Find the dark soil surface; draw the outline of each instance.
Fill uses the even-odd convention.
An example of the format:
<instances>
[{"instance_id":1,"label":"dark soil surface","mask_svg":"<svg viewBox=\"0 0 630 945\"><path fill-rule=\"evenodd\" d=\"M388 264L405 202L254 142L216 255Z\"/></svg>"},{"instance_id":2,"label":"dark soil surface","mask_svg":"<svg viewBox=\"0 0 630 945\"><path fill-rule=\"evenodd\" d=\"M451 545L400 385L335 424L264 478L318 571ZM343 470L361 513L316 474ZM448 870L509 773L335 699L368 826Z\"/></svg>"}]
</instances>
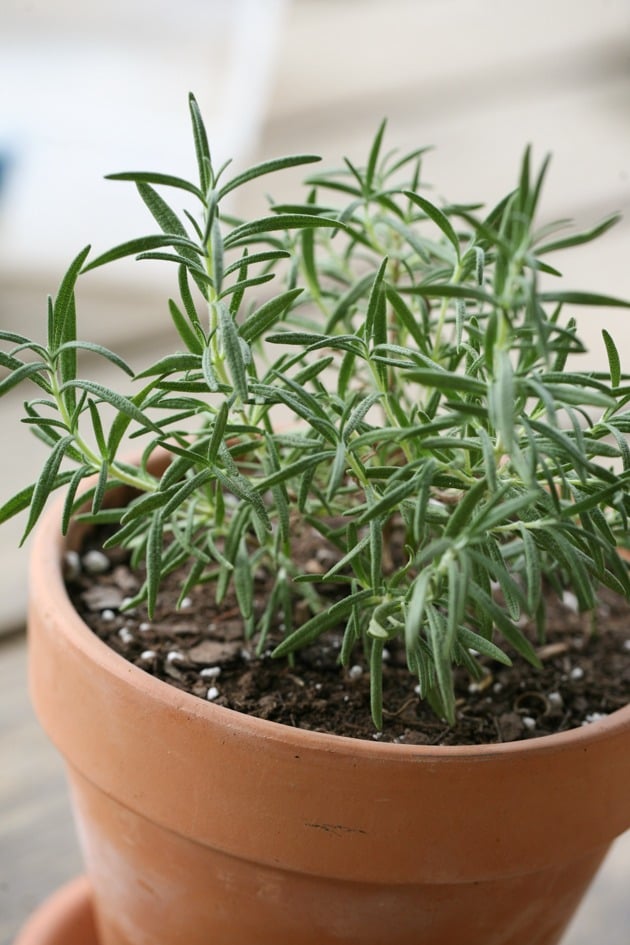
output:
<instances>
[{"instance_id":1,"label":"dark soil surface","mask_svg":"<svg viewBox=\"0 0 630 945\"><path fill-rule=\"evenodd\" d=\"M123 601L139 589L143 575L133 573L122 555L110 556L105 572L92 575L73 561L68 581L69 591L76 608L95 633L123 657L167 683L222 706L287 725L353 737L411 744L440 745L496 743L540 736L588 724L624 706L630 698L630 604L606 589L602 590L593 634L591 616L577 614L573 595L548 600L548 630L545 645L538 647L543 670L533 669L519 657L510 668L486 660L482 683L472 683L464 671L457 676L458 722L452 729L435 717L417 695L401 649L394 647L385 655L384 676L385 721L382 733L376 733L370 715L368 668L360 651L348 670L338 664L342 633L330 633L295 657L293 665L255 653L256 640L244 642L242 623L234 600L228 600L217 612L211 585L196 587L181 609L176 609L182 578L175 572L162 587L154 620L149 621L143 608L122 612ZM260 577L261 601L266 592L264 572Z\"/></svg>"}]
</instances>

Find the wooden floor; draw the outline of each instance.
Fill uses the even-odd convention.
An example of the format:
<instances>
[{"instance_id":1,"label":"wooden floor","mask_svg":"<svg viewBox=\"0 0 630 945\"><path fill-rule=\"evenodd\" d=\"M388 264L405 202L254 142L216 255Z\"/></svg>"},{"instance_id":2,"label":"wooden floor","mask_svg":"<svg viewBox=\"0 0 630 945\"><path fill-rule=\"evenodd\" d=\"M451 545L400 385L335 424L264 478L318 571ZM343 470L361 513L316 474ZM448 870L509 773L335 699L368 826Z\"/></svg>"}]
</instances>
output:
<instances>
[{"instance_id":1,"label":"wooden floor","mask_svg":"<svg viewBox=\"0 0 630 945\"><path fill-rule=\"evenodd\" d=\"M81 862L73 828L61 761L39 727L30 708L26 685L26 645L24 635L5 639L0 646L0 944L5 945L11 943L19 927L37 904L56 887L81 872Z\"/></svg>"},{"instance_id":2,"label":"wooden floor","mask_svg":"<svg viewBox=\"0 0 630 945\"><path fill-rule=\"evenodd\" d=\"M282 153L315 151L338 163L345 153L360 162L382 117L389 116L389 142L393 147L437 146L427 161L427 177L452 200L492 199L512 185L523 146L531 141L539 159L550 149L554 154L544 218L575 217L586 224L617 210L625 213L625 221L596 246L583 249L563 266L575 286L630 297L630 7L626 0L532 0L525 4L490 0L280 0L274 6L284 17L248 157L263 159ZM32 717L26 692L23 624L26 557L15 552L20 522L0 533L0 631L19 631L0 641L0 945L9 945L21 923L40 900L81 869L60 762ZM53 199L75 182L61 179L54 188L34 188L37 228L27 232L36 249L20 259L7 199L0 234L0 325L40 334L45 295L59 282L60 258L70 260L80 245L64 245L71 229L60 226ZM106 284L94 276L80 311L84 335L117 349L137 365L136 351L160 350L164 303L151 291L125 281ZM562 945L627 945L630 940L630 833L616 845ZM55 27L52 7L44 0L5 0L0 18L0 53L17 50L21 12L44 17L46 31L56 28L65 41L63 16L80 32L94 10L105 37L116 7L62 0ZM5 437L0 502L35 477L42 453L16 422L21 396L0 401L0 429ZM194 37L189 49L180 46L182 88L168 93L183 106L190 87L210 101L215 93L216 76L204 83L199 68L200 40ZM610 313L605 325L618 339L623 362L630 363L630 325L626 316ZM580 314L592 346L593 367L603 359L599 320L591 324L588 311ZM154 31L137 30L132 42L153 44L151 55L155 61L159 31L157 17ZM105 207L90 206L90 218L98 221L98 211L111 215L108 189ZM0 108L0 148L2 143L4 102ZM187 72L184 60L197 64ZM129 11L142 4L129 0Z\"/></svg>"}]
</instances>

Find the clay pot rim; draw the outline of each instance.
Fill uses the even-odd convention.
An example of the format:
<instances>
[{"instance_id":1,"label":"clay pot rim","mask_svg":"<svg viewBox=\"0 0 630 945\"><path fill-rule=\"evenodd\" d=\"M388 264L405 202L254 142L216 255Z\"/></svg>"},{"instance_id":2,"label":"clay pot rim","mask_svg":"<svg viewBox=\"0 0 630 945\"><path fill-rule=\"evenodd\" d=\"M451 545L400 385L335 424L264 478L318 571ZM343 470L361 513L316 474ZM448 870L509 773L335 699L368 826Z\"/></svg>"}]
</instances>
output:
<instances>
[{"instance_id":1,"label":"clay pot rim","mask_svg":"<svg viewBox=\"0 0 630 945\"><path fill-rule=\"evenodd\" d=\"M72 932L75 926L84 929L86 924L93 925L91 887L86 875L80 875L57 889L42 902L29 917L18 935L14 945L61 945L68 941L68 931ZM94 929L90 928L94 933L91 937L81 940L81 945L97 945ZM76 936L71 935L72 941L77 942Z\"/></svg>"},{"instance_id":2,"label":"clay pot rim","mask_svg":"<svg viewBox=\"0 0 630 945\"><path fill-rule=\"evenodd\" d=\"M53 609L67 611L72 615L65 627L74 645L103 670L121 681L131 682L150 697L181 711L239 729L251 736L282 741L293 746L344 754L350 752L363 758L384 761L390 758L415 760L421 757L428 760L465 759L479 755L494 756L528 755L558 749L564 746L582 744L585 748L591 742L630 727L630 703L604 718L580 727L549 735L538 736L526 740L476 745L432 746L385 743L301 729L262 719L204 701L198 697L175 688L145 672L112 650L91 631L73 607L63 582L61 563L66 544L60 525L63 504L63 499L52 505L43 515L36 532L31 557L45 572L45 583L50 595L50 605Z\"/></svg>"}]
</instances>

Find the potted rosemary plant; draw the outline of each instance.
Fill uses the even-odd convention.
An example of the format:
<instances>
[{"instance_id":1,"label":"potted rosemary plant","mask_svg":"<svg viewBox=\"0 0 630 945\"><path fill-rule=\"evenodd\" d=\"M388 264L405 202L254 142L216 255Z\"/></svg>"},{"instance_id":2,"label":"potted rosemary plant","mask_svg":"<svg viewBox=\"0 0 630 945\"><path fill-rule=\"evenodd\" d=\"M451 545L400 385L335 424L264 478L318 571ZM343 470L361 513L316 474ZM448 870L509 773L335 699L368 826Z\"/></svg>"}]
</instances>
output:
<instances>
[{"instance_id":1,"label":"potted rosemary plant","mask_svg":"<svg viewBox=\"0 0 630 945\"><path fill-rule=\"evenodd\" d=\"M223 209L228 194L263 175L317 160L307 155L270 161L235 176L213 166L202 119L190 97L199 180L146 171L112 175L134 184L158 227L96 257L87 248L72 262L49 309L45 343L4 330L2 394L24 381L36 387L24 419L51 450L38 480L4 505L1 520L28 508L27 536L53 491L64 487L64 498L39 526L33 553L31 679L36 710L68 762L102 945L234 943L297 943L552 945L559 936L612 839L629 826L630 714L621 687L602 696L582 685L580 701L567 694L577 679L568 642L586 645L580 616L626 606L630 584L618 547L628 529L630 392L614 342L604 329L608 371L579 370L583 347L571 312L578 305L629 306L616 298L555 287L560 274L548 261L553 251L588 242L615 223L614 216L589 232L560 236L534 223L546 167L534 174L526 151L516 187L488 213L478 205L437 205L421 182L422 149L402 156L385 151L381 126L364 165L309 173L302 202L271 206L262 218L241 222ZM126 256L174 263L178 293L165 306L176 336L173 352L135 373L117 354L78 338L74 294L78 278ZM104 386L79 372L76 358L86 348L120 369L121 386ZM492 708L511 664L525 667L506 710ZM564 601L559 635L547 636L553 599ZM534 683L554 655L557 676Z\"/></svg>"}]
</instances>

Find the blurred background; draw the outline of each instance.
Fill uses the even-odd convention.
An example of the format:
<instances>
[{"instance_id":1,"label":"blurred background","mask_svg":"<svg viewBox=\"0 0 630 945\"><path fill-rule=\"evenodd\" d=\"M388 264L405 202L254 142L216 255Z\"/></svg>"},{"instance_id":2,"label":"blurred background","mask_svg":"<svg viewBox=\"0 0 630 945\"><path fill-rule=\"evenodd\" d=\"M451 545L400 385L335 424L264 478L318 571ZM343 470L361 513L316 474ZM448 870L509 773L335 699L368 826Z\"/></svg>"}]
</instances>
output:
<instances>
[{"instance_id":1,"label":"blurred background","mask_svg":"<svg viewBox=\"0 0 630 945\"><path fill-rule=\"evenodd\" d=\"M425 161L425 178L451 200L496 199L514 184L523 147L531 142L537 160L554 153L540 222L569 217L584 227L618 210L625 219L600 241L558 262L573 286L630 298L630 7L625 0L531 0L525 5L496 0L204 0L112 0L108 5L76 0L0 0L0 326L43 337L47 294L54 293L69 261L88 242L99 252L151 226L132 186L104 181L105 173L135 168L194 174L186 98L193 89L202 107L216 162L232 156L237 166L285 153L315 152L337 165L344 154L361 163L382 117L388 117L388 143L393 147L435 146ZM10 942L18 925L42 897L80 869L57 759L32 720L24 688L24 630L26 553L15 552L24 521L4 525L0 533L0 713L0 945ZM118 350L136 367L169 343L161 268L120 264L86 277L78 298L81 335ZM628 837L616 847L565 941L565 945L588 945L605 930L607 945L626 945L630 914L625 895L630 864ZM42 454L36 441L17 422L22 392L0 400L3 465L0 475L0 504L36 476ZM236 212L260 209L266 187L282 199L296 196L290 174L282 191L270 178L243 191ZM594 367L604 365L601 316L585 310L578 313ZM605 315L628 371L630 342L627 312Z\"/></svg>"}]
</instances>

